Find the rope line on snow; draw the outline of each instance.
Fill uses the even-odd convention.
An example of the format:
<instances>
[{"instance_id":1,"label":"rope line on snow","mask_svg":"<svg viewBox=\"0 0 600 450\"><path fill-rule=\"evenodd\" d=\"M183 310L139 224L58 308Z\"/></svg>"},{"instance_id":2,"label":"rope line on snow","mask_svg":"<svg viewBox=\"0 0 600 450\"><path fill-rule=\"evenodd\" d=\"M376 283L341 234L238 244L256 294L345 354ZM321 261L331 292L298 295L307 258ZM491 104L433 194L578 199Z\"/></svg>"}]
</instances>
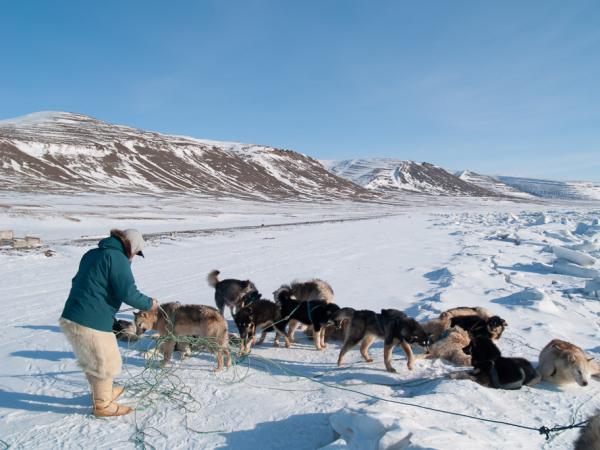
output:
<instances>
[{"instance_id":1,"label":"rope line on snow","mask_svg":"<svg viewBox=\"0 0 600 450\"><path fill-rule=\"evenodd\" d=\"M258 357L278 367L284 371L292 374L297 377L306 379L325 386L331 388L354 393L370 398L390 403L398 404L406 406L410 406L430 411L491 423L515 427L528 430L535 431L545 436L547 441L551 434L560 432L575 428L582 428L587 424L588 420L575 424L563 426L557 426L550 428L546 426L534 427L514 423L510 422L473 416L467 414L454 412L403 401L385 398L373 394L369 394L358 390L326 382L313 377L296 372L290 369L286 369L266 358L262 357ZM375 383L366 383L370 385Z\"/></svg>"},{"instance_id":2,"label":"rope line on snow","mask_svg":"<svg viewBox=\"0 0 600 450\"><path fill-rule=\"evenodd\" d=\"M422 409L428 411L489 423L513 427L536 432L549 440L551 436L570 429L586 427L588 420L568 425L544 426L531 426L505 421L476 416L379 396L348 387L339 383L329 383L318 378L330 373L340 369L333 369L315 376L307 375L284 366L266 357L249 354L239 358L233 355L240 348L230 344L228 348L231 353L233 378L226 382L231 384L244 382L250 377L248 373L253 362L263 366L277 369L286 375L304 379L331 389L335 389L359 395L379 401ZM127 387L139 398L138 405L141 411L149 407L159 399L166 398L174 402L187 413L194 412L193 404L201 404L191 393L191 390L175 372L177 368L173 364L170 368L155 361L161 355L155 351L142 372L132 378L137 381L127 383ZM171 340L193 346L196 351L201 347L216 351L218 346L213 339L204 337L176 336L170 333L157 338L156 349L165 341ZM163 433L152 427L139 428L136 420L136 430L129 439L138 449L155 448L145 441L151 435L145 430L152 430L164 437ZM423 380L411 380L395 383L363 383L363 385L371 385L415 387L438 380L436 379L425 379ZM201 431L190 428L186 418L186 429L197 434L225 433L226 430ZM247 360L247 372L241 376L238 371L240 363ZM268 386L254 386L262 388L294 392L299 390Z\"/></svg>"},{"instance_id":3,"label":"rope line on snow","mask_svg":"<svg viewBox=\"0 0 600 450\"><path fill-rule=\"evenodd\" d=\"M230 384L244 382L249 376L251 362L261 363L278 369L286 375L305 379L329 388L349 392L379 401L422 409L428 411L484 422L513 427L537 432L548 440L552 436L573 428L584 428L588 420L568 425L557 425L553 427L541 426L537 427L450 411L400 400L391 399L353 389L339 383L329 383L318 378L340 369L333 369L314 376L307 375L286 367L266 357L241 353L239 359L236 352L245 344L244 340L239 340L239 345L229 345L225 348L220 346L214 337L178 336L173 333L174 328L171 319L159 305L168 324L166 333L157 338L154 349L159 350L164 342L173 342L187 345L193 351L207 349L214 354L218 352L229 351L234 376ZM149 435L146 430L152 430L165 437L163 433L153 427L140 428L137 421L137 412L140 405L142 411L161 398L167 398L175 403L187 413L194 412L190 405L201 403L191 394L191 388L187 386L179 376L175 374L176 366L168 366L157 360L160 355L159 351L152 351L143 371L132 378L138 382L129 381L125 386L140 398L134 412L136 429L129 439L138 449L156 448L145 441ZM363 385L371 385L416 387L437 380L435 379L424 379L422 380L411 380L395 383L363 383ZM190 428L186 417L185 424L188 431L198 434L224 433L226 430L201 431ZM240 377L237 368L245 359L248 363L246 373ZM292 312L273 324L288 320L300 305L298 305ZM264 388L294 392L298 390L275 387Z\"/></svg>"}]
</instances>

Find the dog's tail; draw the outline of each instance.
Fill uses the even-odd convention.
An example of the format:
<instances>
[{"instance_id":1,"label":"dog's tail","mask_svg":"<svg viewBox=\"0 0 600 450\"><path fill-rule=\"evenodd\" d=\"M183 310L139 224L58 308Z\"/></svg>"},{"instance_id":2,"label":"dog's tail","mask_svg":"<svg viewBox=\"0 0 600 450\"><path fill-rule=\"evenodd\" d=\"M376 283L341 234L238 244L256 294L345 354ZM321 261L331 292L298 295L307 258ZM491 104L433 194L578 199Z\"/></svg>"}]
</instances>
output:
<instances>
[{"instance_id":1,"label":"dog's tail","mask_svg":"<svg viewBox=\"0 0 600 450\"><path fill-rule=\"evenodd\" d=\"M315 279L314 281L316 285L319 292L319 297L327 303L334 303L334 292L330 284L324 281L319 279Z\"/></svg>"},{"instance_id":2,"label":"dog's tail","mask_svg":"<svg viewBox=\"0 0 600 450\"><path fill-rule=\"evenodd\" d=\"M221 272L218 270L213 270L208 274L207 279L208 285L216 289L216 286L219 282L218 276Z\"/></svg>"}]
</instances>

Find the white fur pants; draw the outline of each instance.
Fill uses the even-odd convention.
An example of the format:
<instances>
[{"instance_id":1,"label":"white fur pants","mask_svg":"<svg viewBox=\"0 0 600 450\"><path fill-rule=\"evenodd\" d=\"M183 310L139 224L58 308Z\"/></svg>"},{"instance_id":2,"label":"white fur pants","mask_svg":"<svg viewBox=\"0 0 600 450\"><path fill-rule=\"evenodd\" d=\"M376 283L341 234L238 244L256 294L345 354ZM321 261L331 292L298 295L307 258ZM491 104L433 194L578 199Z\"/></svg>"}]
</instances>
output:
<instances>
[{"instance_id":1,"label":"white fur pants","mask_svg":"<svg viewBox=\"0 0 600 450\"><path fill-rule=\"evenodd\" d=\"M86 327L64 318L60 318L59 323L60 327L70 343L77 358L79 364L85 373L101 379L113 378L121 372L121 368L122 362L116 338L113 332L105 332Z\"/></svg>"}]
</instances>

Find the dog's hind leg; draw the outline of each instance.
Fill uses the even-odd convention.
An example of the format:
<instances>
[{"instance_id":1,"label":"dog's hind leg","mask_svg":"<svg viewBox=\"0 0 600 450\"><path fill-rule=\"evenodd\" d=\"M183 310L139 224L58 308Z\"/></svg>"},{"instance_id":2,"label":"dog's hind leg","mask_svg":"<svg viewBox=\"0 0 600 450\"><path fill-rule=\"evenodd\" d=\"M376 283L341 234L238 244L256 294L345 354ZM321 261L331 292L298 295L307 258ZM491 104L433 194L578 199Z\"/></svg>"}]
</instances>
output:
<instances>
[{"instance_id":1,"label":"dog's hind leg","mask_svg":"<svg viewBox=\"0 0 600 450\"><path fill-rule=\"evenodd\" d=\"M163 363L166 363L170 361L173 352L176 344L175 340L166 340L161 346L161 351L163 354Z\"/></svg>"},{"instance_id":2,"label":"dog's hind leg","mask_svg":"<svg viewBox=\"0 0 600 450\"><path fill-rule=\"evenodd\" d=\"M404 351L407 357L407 366L409 370L412 370L413 368L414 357L411 346L407 343L401 340L400 345Z\"/></svg>"},{"instance_id":3,"label":"dog's hind leg","mask_svg":"<svg viewBox=\"0 0 600 450\"><path fill-rule=\"evenodd\" d=\"M536 374L534 378L524 384L528 385L526 386L533 386L537 384L541 381L542 377L540 373L536 370Z\"/></svg>"},{"instance_id":4,"label":"dog's hind leg","mask_svg":"<svg viewBox=\"0 0 600 450\"><path fill-rule=\"evenodd\" d=\"M325 341L326 327L322 327L320 331L320 338L321 348L324 349L327 347Z\"/></svg>"},{"instance_id":5,"label":"dog's hind leg","mask_svg":"<svg viewBox=\"0 0 600 450\"><path fill-rule=\"evenodd\" d=\"M392 343L387 343L387 341L384 345L384 363L387 371L393 373L397 373L396 369L393 368L391 363L393 350L394 348L394 344Z\"/></svg>"},{"instance_id":6,"label":"dog's hind leg","mask_svg":"<svg viewBox=\"0 0 600 450\"><path fill-rule=\"evenodd\" d=\"M368 352L369 349L375 339L375 337L371 335L368 335L363 338L360 349L361 354L365 360L365 361L369 363L373 362L373 360L370 356Z\"/></svg>"},{"instance_id":7,"label":"dog's hind leg","mask_svg":"<svg viewBox=\"0 0 600 450\"><path fill-rule=\"evenodd\" d=\"M322 336L324 333L324 328L320 328L319 330L314 329L313 339L315 346L317 350L324 350L324 348L321 344L322 340Z\"/></svg>"},{"instance_id":8,"label":"dog's hind leg","mask_svg":"<svg viewBox=\"0 0 600 450\"><path fill-rule=\"evenodd\" d=\"M267 332L263 327L263 330L261 332L261 336L258 341L257 344L259 345L263 343L266 338Z\"/></svg>"},{"instance_id":9,"label":"dog's hind leg","mask_svg":"<svg viewBox=\"0 0 600 450\"><path fill-rule=\"evenodd\" d=\"M550 360L545 360L538 366L537 370L540 374L543 380L544 379L550 379L554 376L556 372L556 368L554 362Z\"/></svg>"},{"instance_id":10,"label":"dog's hind leg","mask_svg":"<svg viewBox=\"0 0 600 450\"><path fill-rule=\"evenodd\" d=\"M294 337L294 335L296 331L300 324L300 322L294 319L293 319L289 321L289 326L287 336L290 342L293 343L295 342ZM314 340L314 335L313 338Z\"/></svg>"},{"instance_id":11,"label":"dog's hind leg","mask_svg":"<svg viewBox=\"0 0 600 450\"><path fill-rule=\"evenodd\" d=\"M220 315L224 317L224 311L225 305L224 298L216 292L215 295L215 302L216 306L219 311Z\"/></svg>"},{"instance_id":12,"label":"dog's hind leg","mask_svg":"<svg viewBox=\"0 0 600 450\"><path fill-rule=\"evenodd\" d=\"M217 367L213 370L216 372L222 370L223 366L223 351L222 351L219 349L215 351L217 362Z\"/></svg>"},{"instance_id":13,"label":"dog's hind leg","mask_svg":"<svg viewBox=\"0 0 600 450\"><path fill-rule=\"evenodd\" d=\"M337 364L339 368L342 364L343 358L347 352L353 348L360 340L360 338L358 339L354 339L350 338L352 339L347 339L344 343L341 349L339 354Z\"/></svg>"},{"instance_id":14,"label":"dog's hind leg","mask_svg":"<svg viewBox=\"0 0 600 450\"><path fill-rule=\"evenodd\" d=\"M477 379L473 374L471 371L453 371L455 372L451 372L447 375L449 379L457 380L461 380L466 379L477 382Z\"/></svg>"}]
</instances>

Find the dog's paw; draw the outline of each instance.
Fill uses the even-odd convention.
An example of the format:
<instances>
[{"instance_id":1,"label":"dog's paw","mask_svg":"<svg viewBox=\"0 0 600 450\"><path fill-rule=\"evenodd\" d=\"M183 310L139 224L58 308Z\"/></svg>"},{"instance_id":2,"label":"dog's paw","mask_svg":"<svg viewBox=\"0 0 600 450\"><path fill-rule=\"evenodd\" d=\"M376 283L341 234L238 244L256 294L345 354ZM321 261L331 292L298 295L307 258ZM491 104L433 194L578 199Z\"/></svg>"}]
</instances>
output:
<instances>
[{"instance_id":1,"label":"dog's paw","mask_svg":"<svg viewBox=\"0 0 600 450\"><path fill-rule=\"evenodd\" d=\"M160 356L161 356L161 352L156 348L154 348L152 349L147 351L143 353L143 355L144 359L149 360L154 359Z\"/></svg>"},{"instance_id":2,"label":"dog's paw","mask_svg":"<svg viewBox=\"0 0 600 450\"><path fill-rule=\"evenodd\" d=\"M365 360L367 363L372 363L374 360L371 358L369 358Z\"/></svg>"},{"instance_id":3,"label":"dog's paw","mask_svg":"<svg viewBox=\"0 0 600 450\"><path fill-rule=\"evenodd\" d=\"M391 367L387 369L388 372L393 373L397 373L397 370L395 368Z\"/></svg>"}]
</instances>

